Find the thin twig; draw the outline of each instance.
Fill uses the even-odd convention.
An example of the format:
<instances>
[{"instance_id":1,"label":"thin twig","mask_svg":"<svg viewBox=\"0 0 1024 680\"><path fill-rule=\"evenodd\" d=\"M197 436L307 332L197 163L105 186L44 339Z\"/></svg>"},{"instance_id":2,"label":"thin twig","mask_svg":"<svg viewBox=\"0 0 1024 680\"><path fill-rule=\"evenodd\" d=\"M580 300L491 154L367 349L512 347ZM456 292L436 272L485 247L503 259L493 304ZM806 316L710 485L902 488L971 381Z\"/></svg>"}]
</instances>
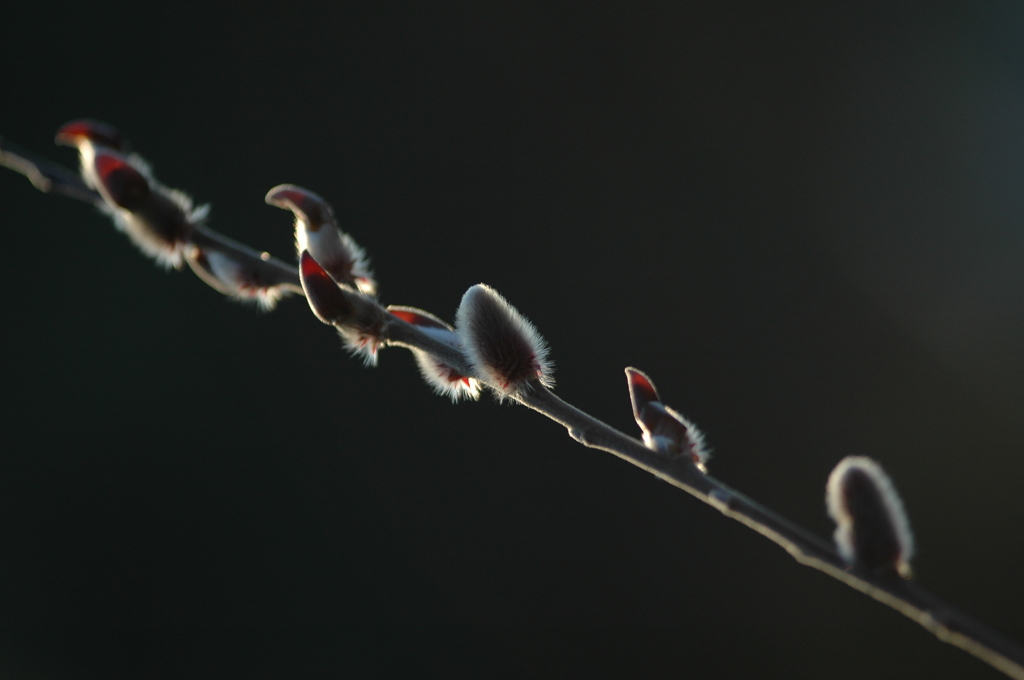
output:
<instances>
[{"instance_id":1,"label":"thin twig","mask_svg":"<svg viewBox=\"0 0 1024 680\"><path fill-rule=\"evenodd\" d=\"M103 204L101 196L85 184L78 173L25 150L0 136L0 166L5 166L25 176L36 188L45 193L58 194L97 205Z\"/></svg>"},{"instance_id":2,"label":"thin twig","mask_svg":"<svg viewBox=\"0 0 1024 680\"><path fill-rule=\"evenodd\" d=\"M672 456L649 449L642 442L615 429L566 402L538 382L514 395L515 400L564 426L572 438L585 446L609 452L677 487L780 545L800 563L815 568L909 617L942 640L963 649L1016 680L1024 680L1024 649L914 583L890 573L877 575L847 566L832 545L702 472L686 456ZM59 194L96 204L100 197L68 169L23 150L0 137L0 164L26 176L41 191ZM473 374L466 357L456 349L433 338L403 320L389 316L380 336L384 344L425 351L466 375ZM297 269L203 227L198 227L192 239L198 246L213 245L253 264L262 263L268 285L281 284L299 288Z\"/></svg>"},{"instance_id":3,"label":"thin twig","mask_svg":"<svg viewBox=\"0 0 1024 680\"><path fill-rule=\"evenodd\" d=\"M26 150L0 136L0 166L7 167L24 176L41 192L61 195L102 207L103 200L100 194L87 186L78 173ZM229 255L237 262L245 266L254 277L254 283L262 287L284 286L292 293L303 294L297 268L269 255L227 237L202 224L196 224L189 235L191 242L201 248L212 248ZM223 293L229 294L220 283L208 277L203 277L206 282ZM200 269L195 272L202 277Z\"/></svg>"},{"instance_id":4,"label":"thin twig","mask_svg":"<svg viewBox=\"0 0 1024 680\"><path fill-rule=\"evenodd\" d=\"M584 445L611 453L651 473L721 511L724 515L742 523L781 546L800 563L820 570L904 614L944 641L965 650L1016 680L1024 680L1024 649L917 585L894 575L877 576L848 568L831 545L701 471L684 456L669 457L650 450L639 441L625 435L564 401L542 386L538 386L518 397L520 402L566 427L572 437Z\"/></svg>"}]
</instances>

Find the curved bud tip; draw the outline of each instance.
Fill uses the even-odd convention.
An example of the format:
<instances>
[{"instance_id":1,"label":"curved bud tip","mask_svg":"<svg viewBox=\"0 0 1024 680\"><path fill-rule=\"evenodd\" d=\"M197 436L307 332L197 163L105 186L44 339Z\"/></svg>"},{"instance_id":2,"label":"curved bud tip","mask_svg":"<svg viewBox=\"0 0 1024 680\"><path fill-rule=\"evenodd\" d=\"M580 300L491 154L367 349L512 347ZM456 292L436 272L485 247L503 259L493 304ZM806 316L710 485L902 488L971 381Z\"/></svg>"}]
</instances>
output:
<instances>
[{"instance_id":1,"label":"curved bud tip","mask_svg":"<svg viewBox=\"0 0 1024 680\"><path fill-rule=\"evenodd\" d=\"M701 471L706 471L705 465L710 456L710 452L704 442L704 436L696 426L680 414L663 404L652 381L647 375L635 368L629 367L625 369L634 417L641 430L644 443L650 449L671 455L686 454Z\"/></svg>"},{"instance_id":2,"label":"curved bud tip","mask_svg":"<svg viewBox=\"0 0 1024 680\"><path fill-rule=\"evenodd\" d=\"M77 147L84 141L88 141L98 146L108 147L127 154L130 150L127 140L117 129L110 125L99 121L88 119L82 119L69 122L60 127L55 136L55 144Z\"/></svg>"},{"instance_id":3,"label":"curved bud tip","mask_svg":"<svg viewBox=\"0 0 1024 680\"><path fill-rule=\"evenodd\" d=\"M101 152L95 156L95 166L97 175L104 188L112 201L117 205L128 210L133 210L139 207L150 194L150 186L148 180L137 170L129 164L119 155L111 153Z\"/></svg>"},{"instance_id":4,"label":"curved bud tip","mask_svg":"<svg viewBox=\"0 0 1024 680\"><path fill-rule=\"evenodd\" d=\"M273 188L267 193L265 200L267 204L292 211L296 217L306 223L307 227L315 232L321 225L334 223L334 213L330 205L320 196L299 186L288 184L282 184Z\"/></svg>"},{"instance_id":5,"label":"curved bud tip","mask_svg":"<svg viewBox=\"0 0 1024 680\"><path fill-rule=\"evenodd\" d=\"M626 375L635 417L640 421L640 414L644 407L649 402L660 402L660 398L653 383L647 375L637 369L628 366L625 370Z\"/></svg>"},{"instance_id":6,"label":"curved bud tip","mask_svg":"<svg viewBox=\"0 0 1024 680\"><path fill-rule=\"evenodd\" d=\"M828 513L837 524L834 536L838 551L846 563L857 568L877 573L895 573L907 579L911 574L910 561L913 554L913 537L903 505L890 479L878 464L868 457L851 456L842 460L831 473L827 484L826 499Z\"/></svg>"},{"instance_id":7,"label":"curved bud tip","mask_svg":"<svg viewBox=\"0 0 1024 680\"><path fill-rule=\"evenodd\" d=\"M342 232L338 227L332 207L319 195L296 185L282 184L271 189L266 196L266 203L292 211L295 216L295 234L297 251L307 250L337 283L355 286L360 292L372 295L376 293L376 286L365 253L350 236Z\"/></svg>"},{"instance_id":8,"label":"curved bud tip","mask_svg":"<svg viewBox=\"0 0 1024 680\"><path fill-rule=\"evenodd\" d=\"M354 311L353 306L344 293L327 273L307 251L303 251L300 258L300 277L302 286L312 311L323 323L330 324L342 323L351 317Z\"/></svg>"},{"instance_id":9,"label":"curved bud tip","mask_svg":"<svg viewBox=\"0 0 1024 680\"><path fill-rule=\"evenodd\" d=\"M552 365L548 358L549 349L535 327L493 289L479 283L466 292L456 314L456 327L468 360L476 376L496 389L501 397L512 396L535 381L547 387L553 386Z\"/></svg>"}]
</instances>

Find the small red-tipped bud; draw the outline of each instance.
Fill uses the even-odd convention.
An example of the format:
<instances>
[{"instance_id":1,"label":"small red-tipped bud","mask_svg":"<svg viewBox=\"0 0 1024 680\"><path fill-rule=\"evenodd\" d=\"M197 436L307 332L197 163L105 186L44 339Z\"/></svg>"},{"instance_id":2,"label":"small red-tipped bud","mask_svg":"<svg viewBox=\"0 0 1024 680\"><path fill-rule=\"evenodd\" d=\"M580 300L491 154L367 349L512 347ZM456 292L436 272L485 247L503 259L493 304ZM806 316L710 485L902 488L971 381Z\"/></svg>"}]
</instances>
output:
<instances>
[{"instance_id":1,"label":"small red-tipped bud","mask_svg":"<svg viewBox=\"0 0 1024 680\"><path fill-rule=\"evenodd\" d=\"M347 347L353 354L362 355L367 365L376 365L377 352L383 341L381 335L387 320L387 313L370 297L335 282L307 251L302 251L300 258L300 279L309 304L313 312L322 322L333 325L337 328Z\"/></svg>"},{"instance_id":2,"label":"small red-tipped bud","mask_svg":"<svg viewBox=\"0 0 1024 680\"><path fill-rule=\"evenodd\" d=\"M206 206L194 207L190 198L181 192L163 186L153 178L147 165L136 156L126 157L111 149L103 148L96 150L89 148L81 154L82 172L87 184L99 192L116 225L145 253L164 265L180 268L193 230L205 217L208 211Z\"/></svg>"},{"instance_id":3,"label":"small red-tipped bud","mask_svg":"<svg viewBox=\"0 0 1024 680\"><path fill-rule=\"evenodd\" d=\"M128 163L126 159L118 154L101 151L96 154L94 162L96 172L104 197L109 199L115 205L130 211L136 210L142 207L151 193L149 182L140 172Z\"/></svg>"},{"instance_id":4,"label":"small red-tipped bud","mask_svg":"<svg viewBox=\"0 0 1024 680\"><path fill-rule=\"evenodd\" d=\"M895 573L905 578L911 575L910 561L914 549L912 532L902 503L891 480L876 462L867 457L850 456L843 459L832 472L827 483L826 501L829 514L837 524L834 537L840 555L846 563L856 568L876 573Z\"/></svg>"},{"instance_id":5,"label":"small red-tipped bud","mask_svg":"<svg viewBox=\"0 0 1024 680\"><path fill-rule=\"evenodd\" d=\"M479 399L480 389L479 382L474 378L465 376L427 352L417 349L412 349L422 376L429 385L439 394L448 396L456 403L461 397L473 400ZM399 306L390 306L386 309L390 314L418 328L432 338L453 348L462 350L460 340L453 328L434 315L416 308Z\"/></svg>"},{"instance_id":6,"label":"small red-tipped bud","mask_svg":"<svg viewBox=\"0 0 1024 680\"><path fill-rule=\"evenodd\" d=\"M124 137L112 126L93 120L76 120L63 125L54 137L57 143L77 147L80 158L80 171L86 186L98 192L104 201L102 206L113 218L118 229L125 232L135 245L163 266L181 268L194 229L205 217L208 211L206 206L196 207L188 196L181 192L164 186L155 179L147 163L137 155L129 153L129 147Z\"/></svg>"},{"instance_id":7,"label":"small red-tipped bud","mask_svg":"<svg viewBox=\"0 0 1024 680\"><path fill-rule=\"evenodd\" d=\"M625 370L632 404L635 416L643 428L641 416L650 402L660 402L660 397L653 383L648 376L639 370L628 366Z\"/></svg>"},{"instance_id":8,"label":"small red-tipped bud","mask_svg":"<svg viewBox=\"0 0 1024 680\"><path fill-rule=\"evenodd\" d=\"M55 144L77 147L84 141L88 141L98 147L105 147L113 149L125 154L130 153L130 147L126 139L117 129L110 125L99 121L88 119L82 119L69 122L60 127L55 136Z\"/></svg>"},{"instance_id":9,"label":"small red-tipped bud","mask_svg":"<svg viewBox=\"0 0 1024 680\"><path fill-rule=\"evenodd\" d=\"M456 327L466 356L477 377L494 388L502 398L516 395L520 390L527 389L536 381L547 387L553 386L552 364L548 359L548 347L534 326L494 290L483 284L479 284L466 291L456 315Z\"/></svg>"},{"instance_id":10,"label":"small red-tipped bud","mask_svg":"<svg viewBox=\"0 0 1024 680\"><path fill-rule=\"evenodd\" d=\"M350 236L339 229L331 206L319 195L296 185L284 184L271 188L265 199L268 204L292 211L295 217L295 230L297 252L308 251L336 282L355 286L360 292L371 294L376 293L376 284L372 277L365 252Z\"/></svg>"},{"instance_id":11,"label":"small red-tipped bud","mask_svg":"<svg viewBox=\"0 0 1024 680\"><path fill-rule=\"evenodd\" d=\"M280 299L292 292L287 286L279 284L268 285L262 281L261 271L252 266L252 262L243 260L230 251L222 251L214 248L194 246L188 252L186 260L196 275L213 288L222 293L238 300L255 302L264 310L272 310Z\"/></svg>"},{"instance_id":12,"label":"small red-tipped bud","mask_svg":"<svg viewBox=\"0 0 1024 680\"><path fill-rule=\"evenodd\" d=\"M629 367L625 370L635 420L641 428L644 443L649 449L672 455L686 455L703 471L710 454L705 444L703 435L694 424L677 412L663 404L652 381L647 375L635 368Z\"/></svg>"},{"instance_id":13,"label":"small red-tipped bud","mask_svg":"<svg viewBox=\"0 0 1024 680\"><path fill-rule=\"evenodd\" d=\"M329 275L307 251L303 251L300 257L300 276L303 289L310 307L314 313L323 323L332 325L347 322L352 316L354 312L352 305L348 298Z\"/></svg>"}]
</instances>

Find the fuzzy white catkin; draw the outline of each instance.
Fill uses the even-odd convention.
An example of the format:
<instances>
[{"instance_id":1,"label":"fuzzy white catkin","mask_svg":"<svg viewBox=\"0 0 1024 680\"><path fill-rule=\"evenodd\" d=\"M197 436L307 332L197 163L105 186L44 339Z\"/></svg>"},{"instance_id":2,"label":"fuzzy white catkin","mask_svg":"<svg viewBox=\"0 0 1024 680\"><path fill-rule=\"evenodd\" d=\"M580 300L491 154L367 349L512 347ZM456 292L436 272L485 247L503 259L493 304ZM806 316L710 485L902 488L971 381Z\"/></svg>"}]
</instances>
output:
<instances>
[{"instance_id":1,"label":"fuzzy white catkin","mask_svg":"<svg viewBox=\"0 0 1024 680\"><path fill-rule=\"evenodd\" d=\"M482 283L470 288L464 295L456 315L456 328L468 360L477 377L492 386L501 398L512 396L529 385L534 380L547 387L553 386L553 364L548 358L549 347L534 326L492 288Z\"/></svg>"},{"instance_id":2,"label":"fuzzy white catkin","mask_svg":"<svg viewBox=\"0 0 1024 680\"><path fill-rule=\"evenodd\" d=\"M910 574L909 563L914 551L914 540L903 504L890 478L874 460L861 456L850 456L843 459L830 474L826 490L826 501L828 513L837 524L834 537L839 555L849 564L876 570L891 568L905 576ZM851 483L857 481L855 475L872 486L867 495L860 491L861 497L851 498ZM873 550L890 538L895 541L892 556L887 555L884 562ZM878 507L868 507L869 512L856 518L850 508L851 502L866 504L878 503Z\"/></svg>"}]
</instances>

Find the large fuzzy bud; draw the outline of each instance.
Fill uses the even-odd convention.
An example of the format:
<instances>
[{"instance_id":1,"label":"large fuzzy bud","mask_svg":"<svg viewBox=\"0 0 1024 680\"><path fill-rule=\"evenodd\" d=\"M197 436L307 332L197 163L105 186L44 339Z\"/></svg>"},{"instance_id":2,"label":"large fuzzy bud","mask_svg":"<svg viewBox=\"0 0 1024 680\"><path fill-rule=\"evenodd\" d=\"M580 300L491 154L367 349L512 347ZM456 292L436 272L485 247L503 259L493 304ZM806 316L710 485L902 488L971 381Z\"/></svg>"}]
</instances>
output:
<instances>
[{"instance_id":1,"label":"large fuzzy bud","mask_svg":"<svg viewBox=\"0 0 1024 680\"><path fill-rule=\"evenodd\" d=\"M289 184L283 184L270 189L265 199L268 204L291 211L295 217L295 233L297 253L307 251L336 282L355 286L359 291L370 294L376 293L376 283L373 278L365 252L352 238L338 227L332 207L320 196L304 188Z\"/></svg>"},{"instance_id":2,"label":"large fuzzy bud","mask_svg":"<svg viewBox=\"0 0 1024 680\"><path fill-rule=\"evenodd\" d=\"M837 524L834 536L839 554L850 566L876 573L896 573L904 577L911 575L910 562L914 549L913 537L903 505L890 479L876 462L867 457L850 456L843 459L832 472L827 483L826 501L829 514Z\"/></svg>"},{"instance_id":3,"label":"large fuzzy bud","mask_svg":"<svg viewBox=\"0 0 1024 680\"><path fill-rule=\"evenodd\" d=\"M494 290L482 283L470 288L465 294L456 314L456 327L466 356L476 376L495 389L501 398L511 397L535 383L550 387L555 383L552 376L553 367L548 357L549 348L534 326Z\"/></svg>"},{"instance_id":4,"label":"large fuzzy bud","mask_svg":"<svg viewBox=\"0 0 1024 680\"><path fill-rule=\"evenodd\" d=\"M642 431L642 437L645 444L650 449L672 455L687 455L703 471L710 454L705 445L703 434L687 419L677 412L663 404L653 383L647 375L637 369L630 367L625 369L632 407L635 419Z\"/></svg>"},{"instance_id":5,"label":"large fuzzy bud","mask_svg":"<svg viewBox=\"0 0 1024 680\"><path fill-rule=\"evenodd\" d=\"M300 258L300 277L303 289L311 309L322 322L336 326L348 349L354 354L362 355L367 365L377 365L377 351L383 342L382 333L388 316L374 300L362 293L338 284L331 277L307 251L302 251Z\"/></svg>"},{"instance_id":6,"label":"large fuzzy bud","mask_svg":"<svg viewBox=\"0 0 1024 680\"><path fill-rule=\"evenodd\" d=\"M439 394L448 396L455 402L462 398L477 400L480 394L479 382L475 378L464 375L426 351L418 349L412 349L416 362L425 381ZM455 349L462 351L460 339L454 328L447 324L437 317L420 309L401 306L390 306L386 308L390 314L416 327L426 335Z\"/></svg>"}]
</instances>

